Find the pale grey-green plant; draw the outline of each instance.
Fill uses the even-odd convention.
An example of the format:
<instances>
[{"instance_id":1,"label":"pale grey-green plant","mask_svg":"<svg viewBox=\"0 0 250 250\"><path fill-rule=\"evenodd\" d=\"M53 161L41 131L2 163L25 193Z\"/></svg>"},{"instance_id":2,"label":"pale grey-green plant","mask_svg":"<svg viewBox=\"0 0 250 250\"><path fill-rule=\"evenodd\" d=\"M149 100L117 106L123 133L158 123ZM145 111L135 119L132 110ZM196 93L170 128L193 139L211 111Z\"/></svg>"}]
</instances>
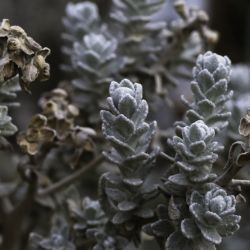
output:
<instances>
[{"instance_id":1,"label":"pale grey-green plant","mask_svg":"<svg viewBox=\"0 0 250 250\"><path fill-rule=\"evenodd\" d=\"M112 81L110 77L118 72L121 63L117 59L116 52L117 46L117 42L115 38L108 38L101 34L90 33L90 34L84 36L83 41L74 43L73 50L71 56L71 65L79 78L75 78L72 82L73 90L73 95L74 101L88 114L90 122L93 122L99 119L98 111L103 100L103 94L106 90L109 82Z\"/></svg>"},{"instance_id":2,"label":"pale grey-green plant","mask_svg":"<svg viewBox=\"0 0 250 250\"><path fill-rule=\"evenodd\" d=\"M168 178L168 182L164 184L166 188L175 185L179 186L181 192L187 187L199 185L206 182L214 180L216 176L212 171L213 163L217 160L218 156L217 152L222 150L224 146L220 146L218 142L214 141L215 133L214 129L206 125L202 120L198 120L190 125L182 128L182 133L181 137L177 136L174 136L171 142L173 147L176 152L176 165L179 169L179 174L172 175Z\"/></svg>"},{"instance_id":3,"label":"pale grey-green plant","mask_svg":"<svg viewBox=\"0 0 250 250\"><path fill-rule=\"evenodd\" d=\"M207 126L214 128L216 132L224 128L228 125L228 121L231 113L225 110L226 108L226 102L232 97L233 91L228 90L228 85L230 77L231 67L231 63L228 57L223 57L219 55L215 54L211 52L207 52L203 55L200 55L197 60L196 65L193 70L193 77L194 79L191 83L191 90L193 94L194 99L192 103L190 103L183 98L185 102L190 108L186 113L186 122L189 124L194 122L198 120L203 120Z\"/></svg>"},{"instance_id":4,"label":"pale grey-green plant","mask_svg":"<svg viewBox=\"0 0 250 250\"><path fill-rule=\"evenodd\" d=\"M125 228L133 239L139 236L132 232L137 232L141 220L149 218L153 216L153 210L145 204L156 195L157 191L155 186L151 187L147 187L146 179L149 175L154 163L157 152L157 150L150 152L149 147L156 130L156 122L149 123L145 122L148 112L148 105L142 96L142 86L137 83L133 84L130 80L124 79L120 83L112 82L109 89L110 97L106 98L109 107L108 111L101 111L102 122L103 122L102 128L104 136L111 146L111 150L105 152L106 158L111 162L117 165L119 170L118 173L106 173L101 177L100 184L101 201L105 211L115 225Z\"/></svg>"},{"instance_id":5,"label":"pale grey-green plant","mask_svg":"<svg viewBox=\"0 0 250 250\"><path fill-rule=\"evenodd\" d=\"M61 222L54 222L54 224L51 231L49 236L47 238L40 235L36 233L32 233L30 236L30 241L29 250L76 250L76 247L70 239L69 229L68 227L65 223Z\"/></svg>"},{"instance_id":6,"label":"pale grey-green plant","mask_svg":"<svg viewBox=\"0 0 250 250\"><path fill-rule=\"evenodd\" d=\"M220 244L223 237L231 235L239 229L240 216L235 215L236 207L235 195L228 195L226 190L222 187L216 185L216 175L213 168L219 152L224 148L215 140L215 135L228 124L230 113L226 111L226 103L233 94L228 89L228 85L230 74L230 60L226 57L220 56L211 52L208 52L198 57L196 65L193 70L194 80L191 84L191 89L194 95L194 99L185 115L185 121L177 123L177 134L169 141L173 148L176 154L171 169L166 173L167 177L162 187L163 192L171 197L169 201L168 208L161 207L162 211L166 211L164 216L158 213L158 221L144 226L144 230L150 234L166 239L165 244L165 249L171 250L188 249L216 249L216 245ZM170 235L169 230L162 230L162 227L167 225L167 221L176 229Z\"/></svg>"}]
</instances>

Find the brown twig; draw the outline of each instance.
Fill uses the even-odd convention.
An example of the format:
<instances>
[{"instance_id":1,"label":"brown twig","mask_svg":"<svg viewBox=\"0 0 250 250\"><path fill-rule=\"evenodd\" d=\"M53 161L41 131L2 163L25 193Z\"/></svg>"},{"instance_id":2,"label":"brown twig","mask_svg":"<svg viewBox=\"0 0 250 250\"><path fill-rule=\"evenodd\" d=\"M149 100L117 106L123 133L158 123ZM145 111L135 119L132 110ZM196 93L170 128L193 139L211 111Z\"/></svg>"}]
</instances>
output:
<instances>
[{"instance_id":1,"label":"brown twig","mask_svg":"<svg viewBox=\"0 0 250 250\"><path fill-rule=\"evenodd\" d=\"M176 162L175 161L175 158L168 155L163 152L160 152L159 156L160 156L165 159L171 162L172 163Z\"/></svg>"},{"instance_id":2,"label":"brown twig","mask_svg":"<svg viewBox=\"0 0 250 250\"><path fill-rule=\"evenodd\" d=\"M243 166L238 163L238 155L243 152L243 145L245 145L241 142L236 142L231 145L228 156L228 160L224 168L225 170L225 172L220 176L216 179L216 183L222 187L228 185L233 178ZM238 149L238 153L237 151Z\"/></svg>"},{"instance_id":3,"label":"brown twig","mask_svg":"<svg viewBox=\"0 0 250 250\"><path fill-rule=\"evenodd\" d=\"M31 173L30 177L31 177L28 184L29 185L25 196L23 200L14 208L5 215L3 226L3 242L2 249L15 250L20 249L22 237L23 235L22 230L23 224L25 221L25 219L31 208L33 204L36 191L37 187L37 176L33 173Z\"/></svg>"},{"instance_id":4,"label":"brown twig","mask_svg":"<svg viewBox=\"0 0 250 250\"><path fill-rule=\"evenodd\" d=\"M105 158L101 155L97 157L92 161L89 164L85 165L81 168L70 175L59 181L53 184L47 188L42 190L38 191L38 196L43 196L50 195L56 192L61 190L70 185L81 178L84 173L88 170L100 164L104 159Z\"/></svg>"},{"instance_id":5,"label":"brown twig","mask_svg":"<svg viewBox=\"0 0 250 250\"><path fill-rule=\"evenodd\" d=\"M230 185L235 186L239 185L243 186L250 187L250 180L238 179L232 179L232 182L231 180Z\"/></svg>"}]
</instances>

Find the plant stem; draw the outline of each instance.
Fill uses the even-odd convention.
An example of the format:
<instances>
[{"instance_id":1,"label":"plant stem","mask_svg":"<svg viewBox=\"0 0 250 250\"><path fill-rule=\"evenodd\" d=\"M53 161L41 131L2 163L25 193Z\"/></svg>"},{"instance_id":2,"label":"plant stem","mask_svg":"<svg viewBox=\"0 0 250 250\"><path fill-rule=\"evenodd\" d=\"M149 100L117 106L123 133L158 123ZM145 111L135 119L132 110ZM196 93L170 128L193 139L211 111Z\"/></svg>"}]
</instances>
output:
<instances>
[{"instance_id":1,"label":"plant stem","mask_svg":"<svg viewBox=\"0 0 250 250\"><path fill-rule=\"evenodd\" d=\"M226 171L220 176L217 178L216 183L221 186L222 186L222 187L227 185L231 180L233 176L235 176L237 172L238 172L240 168L235 164L234 163L233 159L229 159L225 167Z\"/></svg>"},{"instance_id":2,"label":"plant stem","mask_svg":"<svg viewBox=\"0 0 250 250\"><path fill-rule=\"evenodd\" d=\"M165 159L171 162L172 163L176 162L175 161L175 158L168 155L163 152L160 152L160 156Z\"/></svg>"},{"instance_id":3,"label":"plant stem","mask_svg":"<svg viewBox=\"0 0 250 250\"><path fill-rule=\"evenodd\" d=\"M3 231L3 246L2 244L3 249L10 250L16 250L21 249L21 242L24 235L24 231L22 233L23 225L25 222L34 202L34 199L37 187L37 179L38 178L34 177L29 184L27 191L27 192L24 198L12 211L8 212L5 216L3 226L4 224Z\"/></svg>"},{"instance_id":4,"label":"plant stem","mask_svg":"<svg viewBox=\"0 0 250 250\"><path fill-rule=\"evenodd\" d=\"M233 178L238 172L242 167L241 165L237 164L237 162L236 160L238 155L243 152L244 146L245 145L241 142L235 141L231 146L229 151L228 158L227 162L224 168L225 170L225 171L222 175L217 178L215 182L219 185L223 187L228 185Z\"/></svg>"},{"instance_id":5,"label":"plant stem","mask_svg":"<svg viewBox=\"0 0 250 250\"><path fill-rule=\"evenodd\" d=\"M232 180L230 184L230 185L237 186L235 185L240 185L248 187L250 187L250 180L236 179L232 179Z\"/></svg>"},{"instance_id":6,"label":"plant stem","mask_svg":"<svg viewBox=\"0 0 250 250\"><path fill-rule=\"evenodd\" d=\"M85 165L81 168L70 175L59 181L53 184L47 188L38 192L38 196L43 196L50 195L56 192L61 190L70 185L81 178L86 171L100 164L104 159L103 155L101 155L97 157L92 161L89 164Z\"/></svg>"}]
</instances>

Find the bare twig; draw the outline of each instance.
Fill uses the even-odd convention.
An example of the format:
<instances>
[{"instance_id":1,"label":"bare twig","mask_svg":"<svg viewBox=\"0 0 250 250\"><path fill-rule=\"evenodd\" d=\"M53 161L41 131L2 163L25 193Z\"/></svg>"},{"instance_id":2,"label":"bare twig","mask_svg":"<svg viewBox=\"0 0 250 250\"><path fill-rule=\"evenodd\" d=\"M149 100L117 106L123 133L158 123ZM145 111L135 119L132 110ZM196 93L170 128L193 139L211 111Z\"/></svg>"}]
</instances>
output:
<instances>
[{"instance_id":1,"label":"bare twig","mask_svg":"<svg viewBox=\"0 0 250 250\"><path fill-rule=\"evenodd\" d=\"M174 157L172 157L168 155L163 152L160 152L160 156L165 159L171 162L172 163L176 162L175 161Z\"/></svg>"},{"instance_id":2,"label":"bare twig","mask_svg":"<svg viewBox=\"0 0 250 250\"><path fill-rule=\"evenodd\" d=\"M81 178L86 171L100 164L104 159L105 158L101 155L100 155L88 164L84 166L70 175L52 185L45 189L38 192L38 196L43 196L50 195L56 192L61 190L70 185Z\"/></svg>"},{"instance_id":3,"label":"bare twig","mask_svg":"<svg viewBox=\"0 0 250 250\"><path fill-rule=\"evenodd\" d=\"M225 171L222 175L217 178L216 183L221 186L225 186L230 183L230 182L232 179L238 172L242 167L242 165L239 165L238 162L238 155L243 152L243 145L245 145L241 142L236 142L231 145L228 156L228 160L224 168L225 170ZM236 151L238 150L239 152Z\"/></svg>"},{"instance_id":4,"label":"bare twig","mask_svg":"<svg viewBox=\"0 0 250 250\"><path fill-rule=\"evenodd\" d=\"M23 234L22 231L23 224L33 204L37 186L37 176L33 173L31 173L27 191L25 196L23 200L14 208L5 215L3 226L3 246L2 244L3 249L13 250L20 249L20 246Z\"/></svg>"},{"instance_id":5,"label":"bare twig","mask_svg":"<svg viewBox=\"0 0 250 250\"><path fill-rule=\"evenodd\" d=\"M243 186L250 187L250 180L238 179L232 179L231 183L230 184L230 185L235 186L239 185Z\"/></svg>"}]
</instances>

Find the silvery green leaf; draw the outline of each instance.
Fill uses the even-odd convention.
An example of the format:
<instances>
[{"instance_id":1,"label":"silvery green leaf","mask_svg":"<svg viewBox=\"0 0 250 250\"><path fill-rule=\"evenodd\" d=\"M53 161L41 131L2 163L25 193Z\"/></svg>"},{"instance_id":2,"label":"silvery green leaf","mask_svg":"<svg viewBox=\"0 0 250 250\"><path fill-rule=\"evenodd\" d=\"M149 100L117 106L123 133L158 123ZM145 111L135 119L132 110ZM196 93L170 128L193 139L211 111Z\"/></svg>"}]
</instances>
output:
<instances>
[{"instance_id":1,"label":"silvery green leaf","mask_svg":"<svg viewBox=\"0 0 250 250\"><path fill-rule=\"evenodd\" d=\"M9 116L8 115L8 110L7 106L0 106L0 135L5 136L10 136L17 132L17 127L11 122L12 118Z\"/></svg>"},{"instance_id":2,"label":"silvery green leaf","mask_svg":"<svg viewBox=\"0 0 250 250\"><path fill-rule=\"evenodd\" d=\"M201 70L197 76L196 77L198 83L202 83L200 84L202 92L206 92L206 90L212 87L214 83L213 75L208 71L208 69L204 68L206 69ZM197 82L196 85L198 88ZM203 97L205 97L204 95Z\"/></svg>"},{"instance_id":3,"label":"silvery green leaf","mask_svg":"<svg viewBox=\"0 0 250 250\"><path fill-rule=\"evenodd\" d=\"M196 239L193 241L193 245L194 249L210 250L216 250L216 248L214 244L204 239Z\"/></svg>"},{"instance_id":4,"label":"silvery green leaf","mask_svg":"<svg viewBox=\"0 0 250 250\"><path fill-rule=\"evenodd\" d=\"M210 211L206 211L204 215L205 220L209 221L211 225L212 224L216 225L219 224L222 220L222 218L218 215L215 213Z\"/></svg>"},{"instance_id":5,"label":"silvery green leaf","mask_svg":"<svg viewBox=\"0 0 250 250\"><path fill-rule=\"evenodd\" d=\"M162 191L168 194L173 195L181 196L185 193L186 189L186 186L182 186L178 184L171 183L170 181L165 181L162 188Z\"/></svg>"},{"instance_id":6,"label":"silvery green leaf","mask_svg":"<svg viewBox=\"0 0 250 250\"><path fill-rule=\"evenodd\" d=\"M216 105L214 103L207 99L206 99L204 100L203 100L197 103L199 110L202 116L205 117L203 116L208 116L213 112L216 107Z\"/></svg>"},{"instance_id":7,"label":"silvery green leaf","mask_svg":"<svg viewBox=\"0 0 250 250\"><path fill-rule=\"evenodd\" d=\"M108 196L112 199L118 202L120 202L127 198L127 197L126 193L122 192L122 191L117 189L111 188L106 187L105 190Z\"/></svg>"},{"instance_id":8,"label":"silvery green leaf","mask_svg":"<svg viewBox=\"0 0 250 250\"><path fill-rule=\"evenodd\" d=\"M212 127L218 131L218 128L222 126L226 126L228 123L228 121L231 115L231 112L226 112L222 114L217 114L209 117L207 120L207 124Z\"/></svg>"},{"instance_id":9,"label":"silvery green leaf","mask_svg":"<svg viewBox=\"0 0 250 250\"><path fill-rule=\"evenodd\" d=\"M144 208L137 209L135 213L134 214L139 217L146 219L151 218L154 216L154 211L151 209L146 207L142 207Z\"/></svg>"},{"instance_id":10,"label":"silvery green leaf","mask_svg":"<svg viewBox=\"0 0 250 250\"><path fill-rule=\"evenodd\" d=\"M194 172L190 174L190 180L193 182L198 183L202 183L208 181L209 181L210 175L211 167L207 167L207 170L204 165L203 167L204 168L199 171L194 171Z\"/></svg>"},{"instance_id":11,"label":"silvery green leaf","mask_svg":"<svg viewBox=\"0 0 250 250\"><path fill-rule=\"evenodd\" d=\"M143 153L139 153L135 155L129 157L125 160L124 161L124 165L127 164L129 165L133 165L137 162L142 161L140 162L145 162L149 159L149 155L147 153L141 152Z\"/></svg>"},{"instance_id":12,"label":"silvery green leaf","mask_svg":"<svg viewBox=\"0 0 250 250\"><path fill-rule=\"evenodd\" d=\"M198 204L202 203L203 199L203 196L197 191L193 191L191 195L190 202L193 203L198 203Z\"/></svg>"},{"instance_id":13,"label":"silvery green leaf","mask_svg":"<svg viewBox=\"0 0 250 250\"><path fill-rule=\"evenodd\" d=\"M137 104L135 99L131 96L129 95L125 95L119 102L118 107L120 112L126 116L126 117L130 118L135 111L136 109Z\"/></svg>"},{"instance_id":14,"label":"silvery green leaf","mask_svg":"<svg viewBox=\"0 0 250 250\"><path fill-rule=\"evenodd\" d=\"M205 96L203 92L202 92L200 87L199 86L197 82L193 81L193 83L192 81L190 87L195 97L194 97L196 102L198 101L205 100Z\"/></svg>"},{"instance_id":15,"label":"silvery green leaf","mask_svg":"<svg viewBox=\"0 0 250 250\"><path fill-rule=\"evenodd\" d=\"M213 85L206 93L207 99L208 97L211 101L215 102L217 99L219 97L224 94L227 91L227 87L228 83L226 79L222 79L220 80Z\"/></svg>"},{"instance_id":16,"label":"silvery green leaf","mask_svg":"<svg viewBox=\"0 0 250 250\"><path fill-rule=\"evenodd\" d=\"M194 218L200 223L204 223L203 216L203 215L205 211L202 205L203 204L194 203L192 204L191 202L191 206L190 204L189 209Z\"/></svg>"},{"instance_id":17,"label":"silvery green leaf","mask_svg":"<svg viewBox=\"0 0 250 250\"><path fill-rule=\"evenodd\" d=\"M220 235L224 237L233 235L236 231L238 231L240 227L239 224L231 223L233 224L225 224L217 229L220 234Z\"/></svg>"},{"instance_id":18,"label":"silvery green leaf","mask_svg":"<svg viewBox=\"0 0 250 250\"><path fill-rule=\"evenodd\" d=\"M152 223L148 224L147 224L143 227L143 231L150 235L154 235L154 236L166 238L167 237L173 232L173 228L169 218L168 215L168 209L165 205L161 204L157 206L156 211L157 216L158 220Z\"/></svg>"},{"instance_id":19,"label":"silvery green leaf","mask_svg":"<svg viewBox=\"0 0 250 250\"><path fill-rule=\"evenodd\" d=\"M129 220L131 216L130 215L127 211L127 213L119 212L117 212L112 219L112 224L113 222L116 226L116 224L118 225L123 223Z\"/></svg>"},{"instance_id":20,"label":"silvery green leaf","mask_svg":"<svg viewBox=\"0 0 250 250\"><path fill-rule=\"evenodd\" d=\"M123 179L123 181L124 183L129 185L131 186L138 187L136 186L141 186L143 184L143 180L138 178L130 178L128 179L127 178Z\"/></svg>"},{"instance_id":21,"label":"silvery green leaf","mask_svg":"<svg viewBox=\"0 0 250 250\"><path fill-rule=\"evenodd\" d=\"M188 172L194 172L195 170L195 165L190 164L182 161L181 163L181 161L177 161L176 164L177 166L185 172L185 171Z\"/></svg>"},{"instance_id":22,"label":"silvery green leaf","mask_svg":"<svg viewBox=\"0 0 250 250\"><path fill-rule=\"evenodd\" d=\"M180 174L177 174L169 176L168 180L171 182L175 184L179 184L178 185L186 187L189 186L189 183L186 177L184 176L186 175Z\"/></svg>"},{"instance_id":23,"label":"silvery green leaf","mask_svg":"<svg viewBox=\"0 0 250 250\"><path fill-rule=\"evenodd\" d=\"M195 223L192 219L188 218L181 221L181 231L186 238L189 239L195 239L199 237L200 236L200 232Z\"/></svg>"},{"instance_id":24,"label":"silvery green leaf","mask_svg":"<svg viewBox=\"0 0 250 250\"><path fill-rule=\"evenodd\" d=\"M131 118L134 122L136 125L137 126L143 123L143 122L146 118L148 114L148 105L146 101L144 100L142 100L139 106L136 111Z\"/></svg>"},{"instance_id":25,"label":"silvery green leaf","mask_svg":"<svg viewBox=\"0 0 250 250\"><path fill-rule=\"evenodd\" d=\"M179 232L174 232L168 237L165 243L165 250L188 250L192 249L192 242L186 240L183 235Z\"/></svg>"},{"instance_id":26,"label":"silvery green leaf","mask_svg":"<svg viewBox=\"0 0 250 250\"><path fill-rule=\"evenodd\" d=\"M157 122L155 121L154 121L149 124L149 128L147 132L146 132L144 137L140 137L143 139L141 141L140 139L140 144L144 143L144 146L142 147L143 151L146 150L147 150L149 144L152 140L154 135L155 135L157 126Z\"/></svg>"},{"instance_id":27,"label":"silvery green leaf","mask_svg":"<svg viewBox=\"0 0 250 250\"><path fill-rule=\"evenodd\" d=\"M206 143L202 141L196 141L198 142L191 143L190 146L190 151L194 154L198 154L204 152L204 151L206 148Z\"/></svg>"},{"instance_id":28,"label":"silvery green leaf","mask_svg":"<svg viewBox=\"0 0 250 250\"><path fill-rule=\"evenodd\" d=\"M155 235L159 237L161 237L165 236L168 232L168 226L166 222L167 221L163 221L159 220L160 221L157 221L151 224L150 226L153 233Z\"/></svg>"},{"instance_id":29,"label":"silvery green leaf","mask_svg":"<svg viewBox=\"0 0 250 250\"><path fill-rule=\"evenodd\" d=\"M150 190L148 190L144 189L142 193L142 198L147 201L152 199L156 197L159 193L157 188L155 187L157 186L152 186L154 187Z\"/></svg>"},{"instance_id":30,"label":"silvery green leaf","mask_svg":"<svg viewBox=\"0 0 250 250\"><path fill-rule=\"evenodd\" d=\"M222 238L219 234L215 228L212 228L204 226L200 224L198 224L198 226L204 238L209 241L215 244L220 244L222 240Z\"/></svg>"},{"instance_id":31,"label":"silvery green leaf","mask_svg":"<svg viewBox=\"0 0 250 250\"><path fill-rule=\"evenodd\" d=\"M119 87L123 87L133 90L132 92L127 92L126 89L122 89L124 92L125 90L126 95L128 93L133 93L134 90L136 94L137 93L136 86L137 86L139 85L135 83L134 85L129 79L124 79L120 82L120 86L118 85ZM142 87L138 90L141 92L140 99L142 99L142 91L143 91Z\"/></svg>"},{"instance_id":32,"label":"silvery green leaf","mask_svg":"<svg viewBox=\"0 0 250 250\"><path fill-rule=\"evenodd\" d=\"M192 109L188 110L186 113L186 117L189 119L190 123L192 123L198 120L203 120L204 118L204 117L194 110L190 110Z\"/></svg>"},{"instance_id":33,"label":"silvery green leaf","mask_svg":"<svg viewBox=\"0 0 250 250\"><path fill-rule=\"evenodd\" d=\"M117 129L122 135L126 137L127 136L134 133L135 127L132 121L127 118L127 117L122 114L120 115L118 115L113 122L114 129Z\"/></svg>"},{"instance_id":34,"label":"silvery green leaf","mask_svg":"<svg viewBox=\"0 0 250 250\"><path fill-rule=\"evenodd\" d=\"M121 154L123 154L127 156L132 154L134 151L132 147L131 147L127 144L119 139L118 139L113 136L106 136L107 140L109 140L113 147Z\"/></svg>"},{"instance_id":35,"label":"silvery green leaf","mask_svg":"<svg viewBox=\"0 0 250 250\"><path fill-rule=\"evenodd\" d=\"M124 212L133 210L137 207L137 203L136 203L132 201L125 201L127 200L120 202L118 205L118 209L121 211L126 211Z\"/></svg>"}]
</instances>

